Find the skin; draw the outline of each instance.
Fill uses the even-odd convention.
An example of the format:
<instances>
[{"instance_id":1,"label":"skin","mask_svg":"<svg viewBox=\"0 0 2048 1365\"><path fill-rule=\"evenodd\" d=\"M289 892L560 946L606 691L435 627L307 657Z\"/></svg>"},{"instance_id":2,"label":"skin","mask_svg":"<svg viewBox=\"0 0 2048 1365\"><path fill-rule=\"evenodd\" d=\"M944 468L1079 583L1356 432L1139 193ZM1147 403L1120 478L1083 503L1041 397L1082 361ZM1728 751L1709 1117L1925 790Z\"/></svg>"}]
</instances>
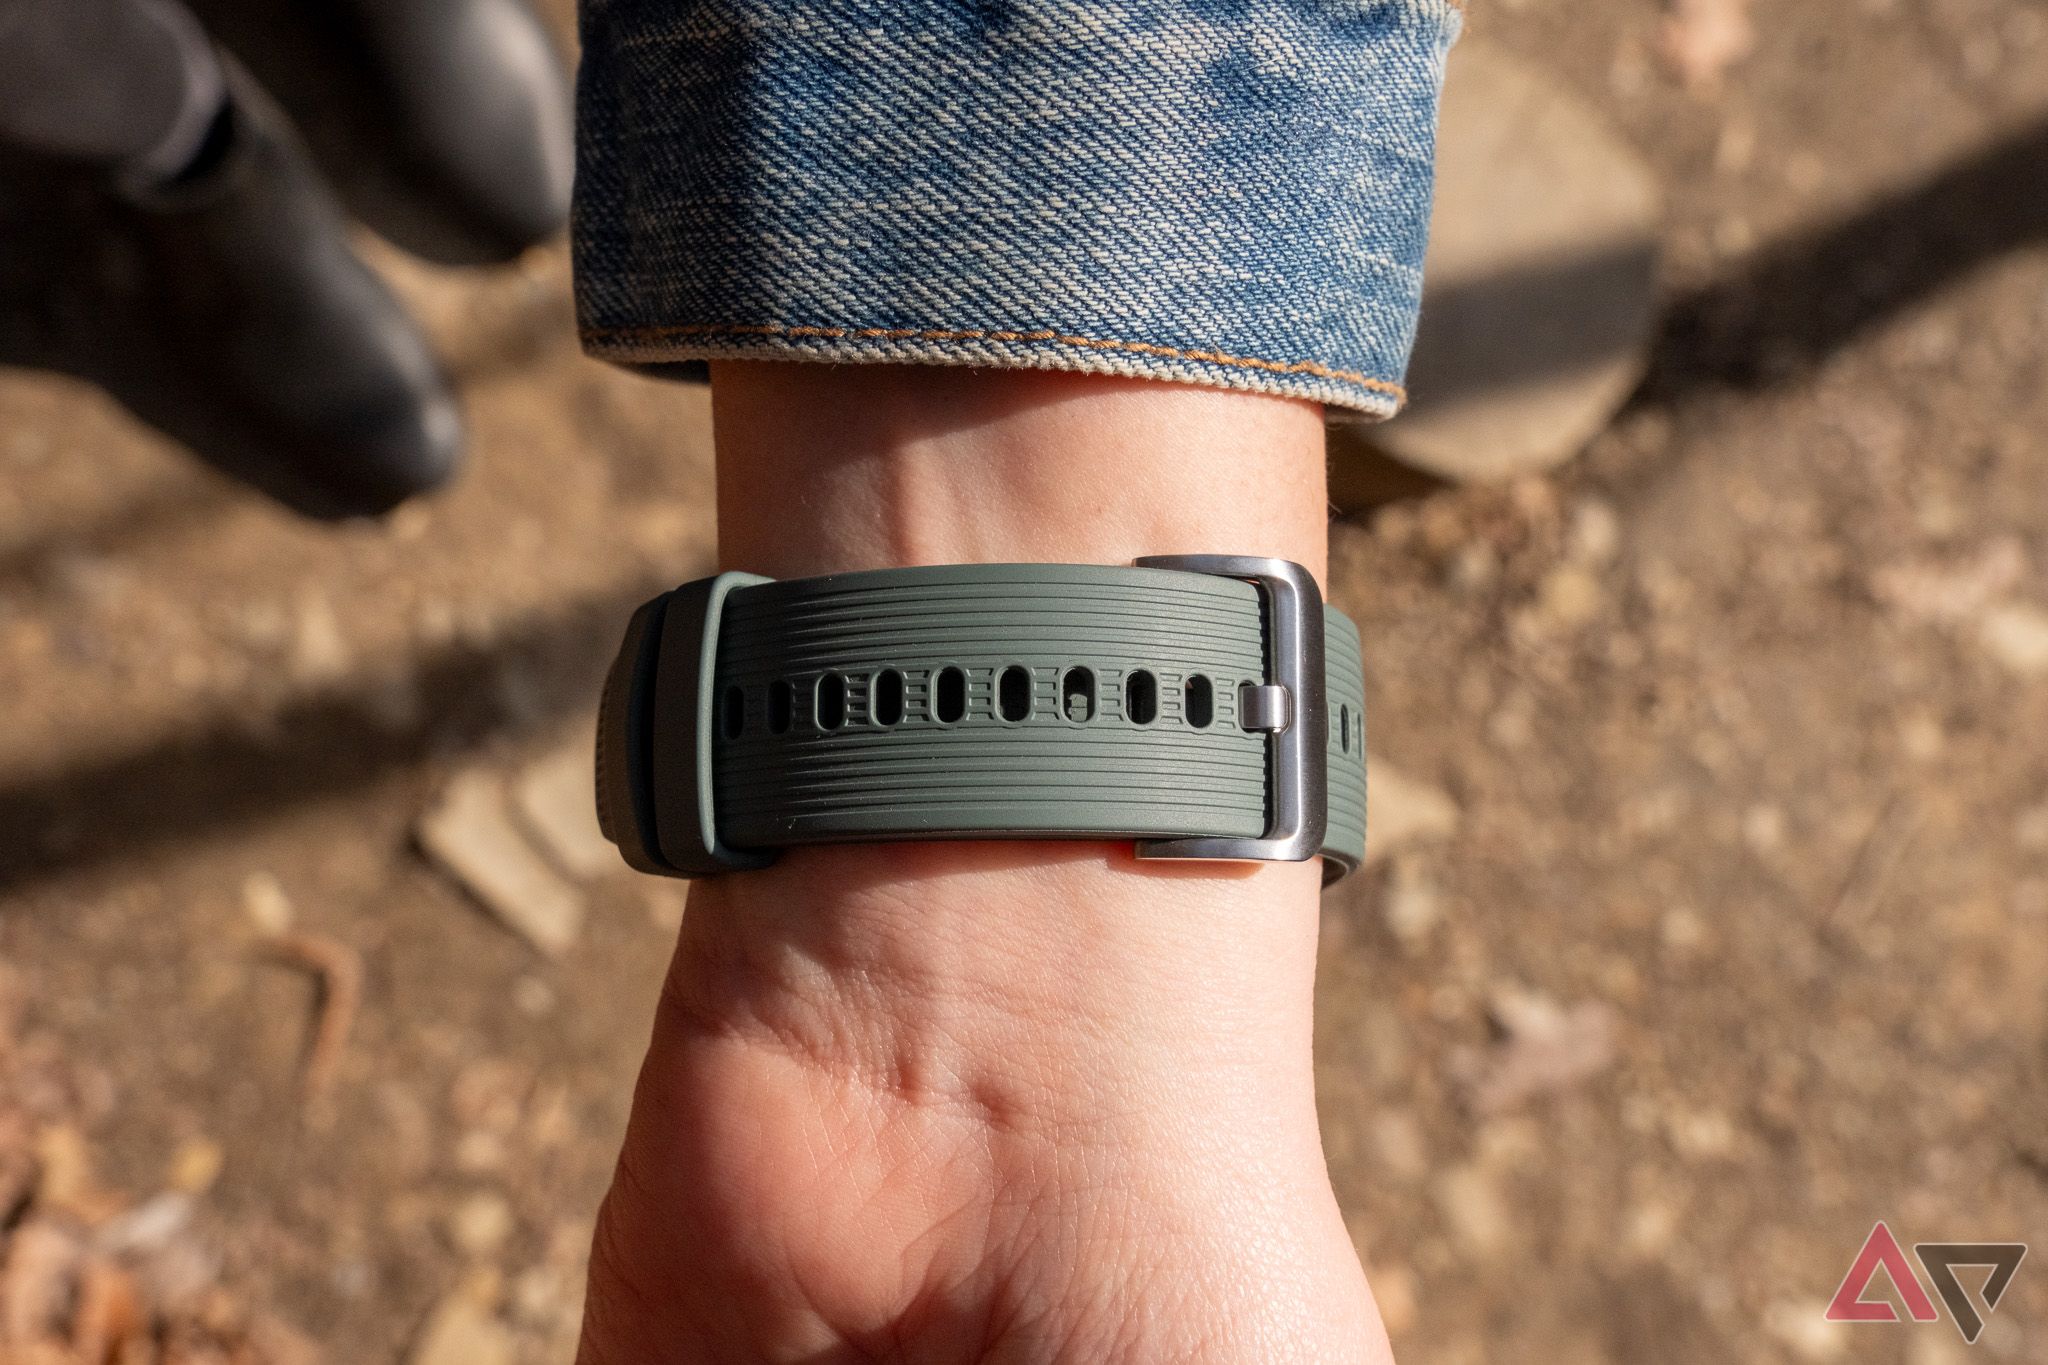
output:
<instances>
[{"instance_id":1,"label":"skin","mask_svg":"<svg viewBox=\"0 0 2048 1365\"><path fill-rule=\"evenodd\" d=\"M1386 1362L1386 1339L1333 1196L1319 1143L1310 1056L1318 865L1139 864L1127 844L993 842L793 849L771 869L694 884L593 1253L581 1361L588 1365L659 1362L1050 1361ZM783 578L849 569L975 561L1127 562L1144 553L1226 552L1291 557L1324 574L1326 521L1321 410L1308 403L1158 383L1058 374L744 362L714 367L722 564Z\"/></svg>"}]
</instances>

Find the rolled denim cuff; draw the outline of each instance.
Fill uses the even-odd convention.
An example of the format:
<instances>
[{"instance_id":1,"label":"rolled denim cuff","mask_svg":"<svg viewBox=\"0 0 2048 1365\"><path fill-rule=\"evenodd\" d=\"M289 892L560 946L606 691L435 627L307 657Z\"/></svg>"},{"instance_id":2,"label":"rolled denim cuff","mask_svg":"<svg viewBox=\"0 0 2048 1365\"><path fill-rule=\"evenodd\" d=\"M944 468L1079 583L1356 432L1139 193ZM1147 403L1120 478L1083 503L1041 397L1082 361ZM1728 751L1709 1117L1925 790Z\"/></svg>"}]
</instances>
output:
<instances>
[{"instance_id":1,"label":"rolled denim cuff","mask_svg":"<svg viewBox=\"0 0 2048 1365\"><path fill-rule=\"evenodd\" d=\"M1057 369L1133 376L1300 397L1375 416L1396 410L1417 313L1443 59L1459 23L1457 0L584 0L575 243L579 320L586 348L598 356L645 363L744 357Z\"/></svg>"}]
</instances>

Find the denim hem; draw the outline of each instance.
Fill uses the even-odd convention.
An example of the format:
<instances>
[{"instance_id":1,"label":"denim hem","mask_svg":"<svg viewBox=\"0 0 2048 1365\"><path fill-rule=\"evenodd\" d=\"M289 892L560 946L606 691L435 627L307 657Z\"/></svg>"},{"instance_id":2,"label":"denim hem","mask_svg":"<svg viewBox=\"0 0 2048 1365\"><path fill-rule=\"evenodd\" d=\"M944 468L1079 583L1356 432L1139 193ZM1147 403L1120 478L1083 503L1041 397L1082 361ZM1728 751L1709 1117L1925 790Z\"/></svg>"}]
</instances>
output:
<instances>
[{"instance_id":1,"label":"denim hem","mask_svg":"<svg viewBox=\"0 0 2048 1365\"><path fill-rule=\"evenodd\" d=\"M575 248L578 321L595 353L670 363L738 355L1083 370L1298 396L1373 418L1396 410L1419 303L1439 87L1459 11L1445 0L584 0Z\"/></svg>"},{"instance_id":2,"label":"denim hem","mask_svg":"<svg viewBox=\"0 0 2048 1365\"><path fill-rule=\"evenodd\" d=\"M1058 370L1144 378L1307 399L1373 418L1391 417L1407 400L1403 386L1388 379L1334 368L1311 360L1283 361L1041 330L705 324L662 327L585 327L582 332L583 348L595 357L631 362L778 358L816 362L893 363Z\"/></svg>"}]
</instances>

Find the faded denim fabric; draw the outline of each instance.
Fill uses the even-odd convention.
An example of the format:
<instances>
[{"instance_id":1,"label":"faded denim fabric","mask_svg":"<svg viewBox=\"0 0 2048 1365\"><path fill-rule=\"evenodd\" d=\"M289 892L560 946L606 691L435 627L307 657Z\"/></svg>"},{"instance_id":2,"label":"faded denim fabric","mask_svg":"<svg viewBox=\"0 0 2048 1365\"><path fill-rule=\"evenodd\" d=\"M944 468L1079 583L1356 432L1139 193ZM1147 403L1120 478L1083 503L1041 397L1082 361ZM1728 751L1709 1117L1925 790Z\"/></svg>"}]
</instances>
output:
<instances>
[{"instance_id":1,"label":"faded denim fabric","mask_svg":"<svg viewBox=\"0 0 2048 1365\"><path fill-rule=\"evenodd\" d=\"M1083 370L1293 395L1376 416L1394 411L1417 317L1443 59L1459 25L1458 0L584 0L575 245L580 327L592 353L629 362L754 357Z\"/></svg>"}]
</instances>

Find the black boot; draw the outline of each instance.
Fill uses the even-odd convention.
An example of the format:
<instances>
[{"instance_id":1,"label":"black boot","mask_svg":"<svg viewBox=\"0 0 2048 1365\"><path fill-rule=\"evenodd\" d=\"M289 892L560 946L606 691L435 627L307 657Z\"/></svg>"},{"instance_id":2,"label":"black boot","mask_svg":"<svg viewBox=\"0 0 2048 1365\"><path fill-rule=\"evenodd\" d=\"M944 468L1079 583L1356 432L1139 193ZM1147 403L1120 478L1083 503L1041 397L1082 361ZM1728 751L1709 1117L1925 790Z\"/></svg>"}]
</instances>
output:
<instances>
[{"instance_id":1,"label":"black boot","mask_svg":"<svg viewBox=\"0 0 2048 1365\"><path fill-rule=\"evenodd\" d=\"M105 174L18 155L0 158L0 362L66 371L99 384L142 417L219 467L310 516L373 515L446 480L458 462L463 432L457 406L421 333L383 283L352 253L339 209L299 148L280 112L243 75L230 69L230 92L195 161L172 180L152 187L114 186Z\"/></svg>"},{"instance_id":2,"label":"black boot","mask_svg":"<svg viewBox=\"0 0 2048 1365\"><path fill-rule=\"evenodd\" d=\"M507 260L559 230L566 223L573 172L572 95L567 70L546 29L524 0L190 0L192 9L285 105L351 210L395 243L448 265Z\"/></svg>"}]
</instances>

